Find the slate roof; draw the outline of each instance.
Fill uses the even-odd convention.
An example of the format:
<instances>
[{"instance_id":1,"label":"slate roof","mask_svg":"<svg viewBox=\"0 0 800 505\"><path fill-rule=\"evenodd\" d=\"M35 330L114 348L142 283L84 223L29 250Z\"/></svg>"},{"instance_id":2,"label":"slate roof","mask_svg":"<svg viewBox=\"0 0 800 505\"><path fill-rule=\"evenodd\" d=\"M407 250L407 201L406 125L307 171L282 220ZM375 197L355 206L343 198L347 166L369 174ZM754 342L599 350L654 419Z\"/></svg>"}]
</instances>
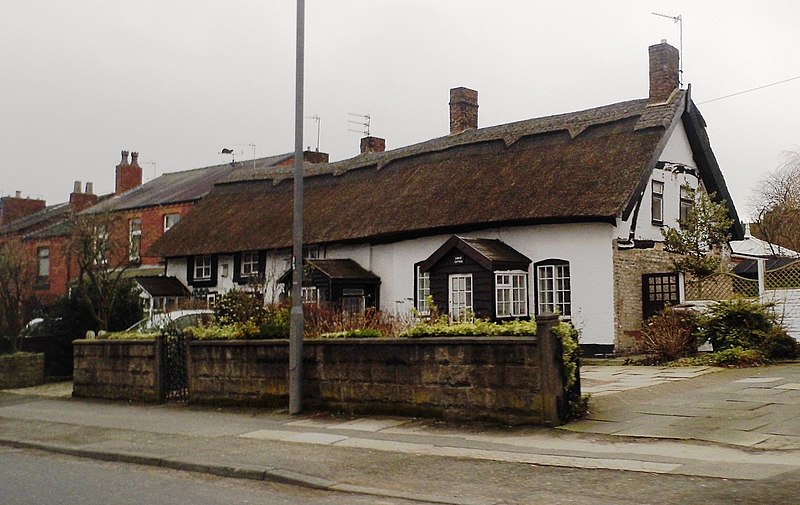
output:
<instances>
[{"instance_id":1,"label":"slate roof","mask_svg":"<svg viewBox=\"0 0 800 505\"><path fill-rule=\"evenodd\" d=\"M48 206L41 210L10 222L0 228L0 235L19 233L24 233L28 231L37 229L67 218L70 214L70 206L68 202Z\"/></svg>"},{"instance_id":2,"label":"slate roof","mask_svg":"<svg viewBox=\"0 0 800 505\"><path fill-rule=\"evenodd\" d=\"M154 276L140 276L133 279L149 294L153 297L186 297L190 296L190 292L176 277Z\"/></svg>"},{"instance_id":3,"label":"slate roof","mask_svg":"<svg viewBox=\"0 0 800 505\"><path fill-rule=\"evenodd\" d=\"M453 236L440 247L420 265L420 271L425 272L429 270L451 251L456 248L487 270L526 268L532 262L529 258L507 244L497 239L484 239Z\"/></svg>"},{"instance_id":4,"label":"slate roof","mask_svg":"<svg viewBox=\"0 0 800 505\"><path fill-rule=\"evenodd\" d=\"M305 244L317 244L366 241L381 242L441 233L461 233L489 226L575 222L613 222L636 201L668 139L669 134L686 109L687 91L676 90L668 102L650 107L643 98L586 110L462 132L387 152L362 154L347 160L324 164L305 164L304 201ZM269 170L241 171L216 186L188 217L154 244L148 255L170 257L292 247L292 167L281 167Z\"/></svg>"},{"instance_id":5,"label":"slate roof","mask_svg":"<svg viewBox=\"0 0 800 505\"><path fill-rule=\"evenodd\" d=\"M85 213L100 213L112 211L117 211L195 201L205 196L213 187L215 183L222 181L234 174L252 172L254 169L253 160L237 162L233 168L229 163L190 170L163 174L159 177L132 189L122 194L99 203L86 210ZM293 153L255 159L255 169L261 172L269 171L271 167L292 158Z\"/></svg>"}]
</instances>

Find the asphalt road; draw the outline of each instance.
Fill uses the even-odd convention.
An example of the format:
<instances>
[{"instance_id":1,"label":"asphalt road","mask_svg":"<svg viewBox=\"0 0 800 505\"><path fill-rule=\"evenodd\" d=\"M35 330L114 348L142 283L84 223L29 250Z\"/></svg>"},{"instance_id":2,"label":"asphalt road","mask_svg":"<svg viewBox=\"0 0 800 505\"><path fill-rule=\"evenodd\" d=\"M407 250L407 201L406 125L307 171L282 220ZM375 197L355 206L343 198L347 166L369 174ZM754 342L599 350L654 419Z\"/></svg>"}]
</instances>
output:
<instances>
[{"instance_id":1,"label":"asphalt road","mask_svg":"<svg viewBox=\"0 0 800 505\"><path fill-rule=\"evenodd\" d=\"M0 503L7 505L142 505L221 505L258 504L281 505L339 505L350 504L409 505L416 502L319 491L284 485L253 481L221 478L199 474L132 465L96 461L0 447Z\"/></svg>"}]
</instances>

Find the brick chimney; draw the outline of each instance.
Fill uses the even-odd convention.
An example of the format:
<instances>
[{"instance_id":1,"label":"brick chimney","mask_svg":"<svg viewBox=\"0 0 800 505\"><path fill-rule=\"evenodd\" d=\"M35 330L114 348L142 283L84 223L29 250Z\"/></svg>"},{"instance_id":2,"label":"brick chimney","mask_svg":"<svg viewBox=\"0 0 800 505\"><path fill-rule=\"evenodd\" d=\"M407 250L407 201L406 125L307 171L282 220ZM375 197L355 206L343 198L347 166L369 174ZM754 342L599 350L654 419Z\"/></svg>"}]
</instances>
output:
<instances>
[{"instance_id":1,"label":"brick chimney","mask_svg":"<svg viewBox=\"0 0 800 505\"><path fill-rule=\"evenodd\" d=\"M121 194L142 184L142 169L138 164L138 152L131 153L132 162L128 163L128 151L121 151L122 157L120 164L116 166L116 173L115 194Z\"/></svg>"},{"instance_id":2,"label":"brick chimney","mask_svg":"<svg viewBox=\"0 0 800 505\"><path fill-rule=\"evenodd\" d=\"M303 157L305 162L312 163L328 163L329 159L329 154L324 152L314 151L307 150L303 152Z\"/></svg>"},{"instance_id":3,"label":"brick chimney","mask_svg":"<svg viewBox=\"0 0 800 505\"><path fill-rule=\"evenodd\" d=\"M81 181L75 181L73 191L70 195L70 199L69 201L71 209L75 212L79 212L95 204L98 199L97 195L92 194L92 190L93 186L91 182L86 182L86 192L81 192Z\"/></svg>"},{"instance_id":4,"label":"brick chimney","mask_svg":"<svg viewBox=\"0 0 800 505\"><path fill-rule=\"evenodd\" d=\"M648 48L649 54L649 103L652 104L666 102L673 91L679 87L679 59L680 57L678 49L668 44L664 38L659 44L653 45Z\"/></svg>"},{"instance_id":5,"label":"brick chimney","mask_svg":"<svg viewBox=\"0 0 800 505\"><path fill-rule=\"evenodd\" d=\"M42 210L46 207L46 201L38 199L23 198L21 190L16 192L14 197L8 196L0 198L0 226L1 226L16 220Z\"/></svg>"},{"instance_id":6,"label":"brick chimney","mask_svg":"<svg viewBox=\"0 0 800 505\"><path fill-rule=\"evenodd\" d=\"M450 134L460 133L469 129L476 129L478 126L478 92L464 87L459 87L450 89Z\"/></svg>"},{"instance_id":7,"label":"brick chimney","mask_svg":"<svg viewBox=\"0 0 800 505\"><path fill-rule=\"evenodd\" d=\"M385 139L371 136L368 136L361 139L360 144L360 152L363 153L385 152Z\"/></svg>"}]
</instances>

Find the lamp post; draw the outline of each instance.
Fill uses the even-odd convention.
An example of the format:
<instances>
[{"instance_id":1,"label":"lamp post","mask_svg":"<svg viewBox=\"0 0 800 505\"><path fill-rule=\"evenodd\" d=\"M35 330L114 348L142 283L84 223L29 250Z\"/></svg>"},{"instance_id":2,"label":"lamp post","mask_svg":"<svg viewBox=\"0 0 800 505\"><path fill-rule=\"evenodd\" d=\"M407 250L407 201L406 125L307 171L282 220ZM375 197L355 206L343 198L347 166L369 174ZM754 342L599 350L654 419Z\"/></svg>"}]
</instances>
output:
<instances>
[{"instance_id":1,"label":"lamp post","mask_svg":"<svg viewBox=\"0 0 800 505\"><path fill-rule=\"evenodd\" d=\"M292 303L290 318L289 367L289 414L298 414L302 408L302 388L303 372L302 368L303 340L302 278L303 270L303 255L302 251L303 237L303 100L304 74L304 14L305 0L297 0L296 70L295 133L293 210Z\"/></svg>"}]
</instances>

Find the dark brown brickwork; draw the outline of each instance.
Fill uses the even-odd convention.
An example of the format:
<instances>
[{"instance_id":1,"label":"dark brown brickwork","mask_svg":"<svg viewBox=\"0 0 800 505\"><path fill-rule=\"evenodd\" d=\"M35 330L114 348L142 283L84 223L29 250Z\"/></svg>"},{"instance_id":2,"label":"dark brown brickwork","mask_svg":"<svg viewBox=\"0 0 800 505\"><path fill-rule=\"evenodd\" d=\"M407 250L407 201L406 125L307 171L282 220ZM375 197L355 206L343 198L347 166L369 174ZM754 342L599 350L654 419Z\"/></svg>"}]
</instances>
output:
<instances>
[{"instance_id":1,"label":"dark brown brickwork","mask_svg":"<svg viewBox=\"0 0 800 505\"><path fill-rule=\"evenodd\" d=\"M360 144L360 153L384 152L386 147L385 139L376 137L369 136L361 139Z\"/></svg>"},{"instance_id":2,"label":"dark brown brickwork","mask_svg":"<svg viewBox=\"0 0 800 505\"><path fill-rule=\"evenodd\" d=\"M649 103L662 103L666 101L674 90L679 87L679 50L664 42L649 47L649 67L650 71L649 98Z\"/></svg>"},{"instance_id":3,"label":"dark brown brickwork","mask_svg":"<svg viewBox=\"0 0 800 505\"><path fill-rule=\"evenodd\" d=\"M476 129L478 126L478 92L474 90L463 87L459 87L450 89L450 133L455 134L470 129Z\"/></svg>"}]
</instances>

